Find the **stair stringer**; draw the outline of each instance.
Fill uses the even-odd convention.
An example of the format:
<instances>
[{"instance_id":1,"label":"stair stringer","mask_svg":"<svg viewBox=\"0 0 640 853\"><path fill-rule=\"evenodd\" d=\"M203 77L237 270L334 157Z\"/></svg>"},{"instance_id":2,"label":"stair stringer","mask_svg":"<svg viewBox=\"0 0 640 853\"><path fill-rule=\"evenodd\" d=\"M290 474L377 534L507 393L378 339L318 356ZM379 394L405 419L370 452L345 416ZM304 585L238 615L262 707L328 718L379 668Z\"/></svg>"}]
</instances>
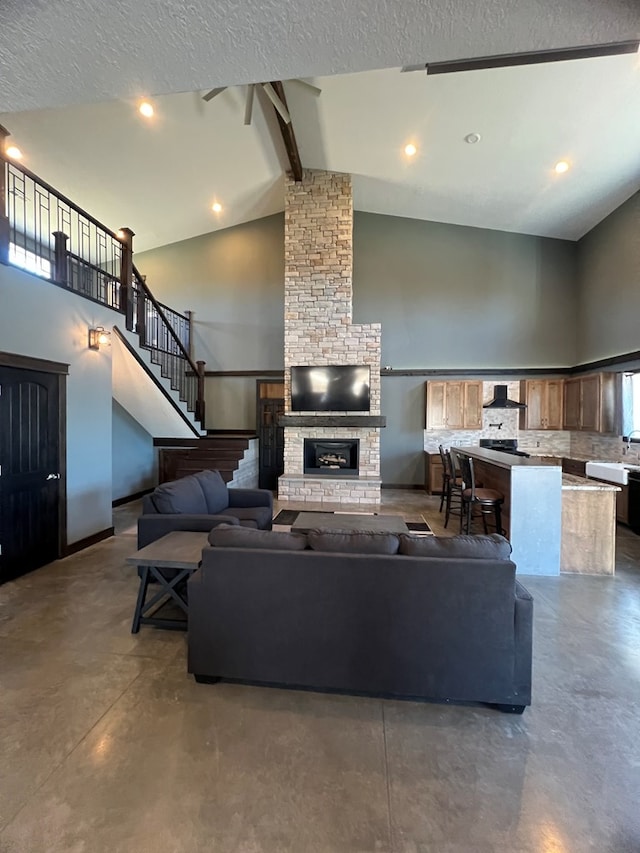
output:
<instances>
[{"instance_id":1,"label":"stair stringer","mask_svg":"<svg viewBox=\"0 0 640 853\"><path fill-rule=\"evenodd\" d=\"M178 438L188 438L205 435L200 425L176 391L172 389L169 380L162 376L160 366L152 362L150 351L141 347L136 333L114 327L112 338L112 392L114 399L130 413L152 437L171 436Z\"/></svg>"}]
</instances>

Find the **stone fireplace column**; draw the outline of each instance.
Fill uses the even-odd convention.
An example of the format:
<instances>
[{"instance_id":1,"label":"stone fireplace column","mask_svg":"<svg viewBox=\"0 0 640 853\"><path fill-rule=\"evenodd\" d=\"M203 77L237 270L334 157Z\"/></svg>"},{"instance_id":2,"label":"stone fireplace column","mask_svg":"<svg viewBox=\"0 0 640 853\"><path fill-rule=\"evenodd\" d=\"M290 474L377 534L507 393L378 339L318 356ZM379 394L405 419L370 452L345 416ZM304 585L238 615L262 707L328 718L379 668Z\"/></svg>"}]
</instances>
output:
<instances>
[{"instance_id":1,"label":"stone fireplace column","mask_svg":"<svg viewBox=\"0 0 640 853\"><path fill-rule=\"evenodd\" d=\"M305 170L301 183L287 177L285 191L285 292L284 305L285 427L284 472L279 481L279 498L306 502L376 504L380 501L380 401L381 324L352 324L352 244L353 212L351 175ZM369 416L358 413L291 413L290 368L295 365L370 365L371 399ZM360 472L352 477L304 474L303 445L305 438L360 439Z\"/></svg>"}]
</instances>

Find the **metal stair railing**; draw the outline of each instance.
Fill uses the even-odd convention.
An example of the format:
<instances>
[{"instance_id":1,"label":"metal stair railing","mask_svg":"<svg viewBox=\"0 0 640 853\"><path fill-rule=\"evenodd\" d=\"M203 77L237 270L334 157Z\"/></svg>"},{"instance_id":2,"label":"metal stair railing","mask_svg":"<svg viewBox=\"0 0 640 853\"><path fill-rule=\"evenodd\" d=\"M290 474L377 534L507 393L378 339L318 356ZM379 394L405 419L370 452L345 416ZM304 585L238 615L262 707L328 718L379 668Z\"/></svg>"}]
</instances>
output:
<instances>
[{"instance_id":1,"label":"metal stair railing","mask_svg":"<svg viewBox=\"0 0 640 853\"><path fill-rule=\"evenodd\" d=\"M114 232L24 166L9 159L3 153L7 132L0 124L0 263L16 266L49 280L53 283L124 314L126 328L137 333L142 347L150 352L152 362L160 366L161 373L197 420L204 426L204 361L194 362L191 356L191 318L157 301L133 262L133 232L126 227Z\"/></svg>"},{"instance_id":2,"label":"metal stair railing","mask_svg":"<svg viewBox=\"0 0 640 853\"><path fill-rule=\"evenodd\" d=\"M169 380L172 387L200 423L204 424L205 405L204 396L204 361L193 362L188 352L189 338L191 330L188 318L156 300L139 271L133 266L133 275L131 293L133 322L131 330L137 333L142 347L149 350L152 362L160 366L162 376Z\"/></svg>"}]
</instances>

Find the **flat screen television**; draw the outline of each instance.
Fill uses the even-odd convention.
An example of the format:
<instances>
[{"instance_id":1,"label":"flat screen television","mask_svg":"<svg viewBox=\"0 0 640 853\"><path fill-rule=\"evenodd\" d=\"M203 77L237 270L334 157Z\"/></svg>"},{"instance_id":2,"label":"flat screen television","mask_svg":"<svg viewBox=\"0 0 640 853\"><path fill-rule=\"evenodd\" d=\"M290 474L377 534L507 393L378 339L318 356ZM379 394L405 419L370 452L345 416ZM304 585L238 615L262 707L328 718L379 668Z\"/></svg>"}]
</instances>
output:
<instances>
[{"instance_id":1,"label":"flat screen television","mask_svg":"<svg viewBox=\"0 0 640 853\"><path fill-rule=\"evenodd\" d=\"M354 411L363 412L370 412L370 367L366 365L327 365L323 366L292 366L291 371L291 411L326 412Z\"/></svg>"}]
</instances>

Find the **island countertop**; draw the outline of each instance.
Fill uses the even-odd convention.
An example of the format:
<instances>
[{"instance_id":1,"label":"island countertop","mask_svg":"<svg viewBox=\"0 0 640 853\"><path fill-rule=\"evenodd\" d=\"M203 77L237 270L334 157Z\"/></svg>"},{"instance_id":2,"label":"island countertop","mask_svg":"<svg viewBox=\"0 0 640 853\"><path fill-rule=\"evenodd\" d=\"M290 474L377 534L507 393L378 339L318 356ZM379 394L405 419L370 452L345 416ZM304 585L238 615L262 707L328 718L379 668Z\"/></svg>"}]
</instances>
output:
<instances>
[{"instance_id":1,"label":"island countertop","mask_svg":"<svg viewBox=\"0 0 640 853\"><path fill-rule=\"evenodd\" d=\"M477 480L485 488L495 490L503 496L501 524L512 546L513 559L520 574L558 575L560 570L561 524L562 498L562 466L542 462L538 460L474 446L453 446L453 450L472 459Z\"/></svg>"},{"instance_id":2,"label":"island countertop","mask_svg":"<svg viewBox=\"0 0 640 853\"><path fill-rule=\"evenodd\" d=\"M551 465L534 459L479 447L475 446L467 446L455 447L451 448L456 452L463 453L473 458L505 469L516 468L543 468L547 469L561 466L561 459L558 460L558 466Z\"/></svg>"},{"instance_id":3,"label":"island countertop","mask_svg":"<svg viewBox=\"0 0 640 853\"><path fill-rule=\"evenodd\" d=\"M592 491L622 491L619 486L601 481L592 480L572 474L563 473L562 478L562 490L569 490Z\"/></svg>"},{"instance_id":4,"label":"island countertop","mask_svg":"<svg viewBox=\"0 0 640 853\"><path fill-rule=\"evenodd\" d=\"M529 458L472 446L463 446L453 449L472 458L478 479L487 488L494 489L503 495L502 520L513 549L513 557L518 573L555 575L561 571L585 574L613 574L615 561L615 513L616 493L621 490L616 485L562 472L559 458L557 465Z\"/></svg>"}]
</instances>

